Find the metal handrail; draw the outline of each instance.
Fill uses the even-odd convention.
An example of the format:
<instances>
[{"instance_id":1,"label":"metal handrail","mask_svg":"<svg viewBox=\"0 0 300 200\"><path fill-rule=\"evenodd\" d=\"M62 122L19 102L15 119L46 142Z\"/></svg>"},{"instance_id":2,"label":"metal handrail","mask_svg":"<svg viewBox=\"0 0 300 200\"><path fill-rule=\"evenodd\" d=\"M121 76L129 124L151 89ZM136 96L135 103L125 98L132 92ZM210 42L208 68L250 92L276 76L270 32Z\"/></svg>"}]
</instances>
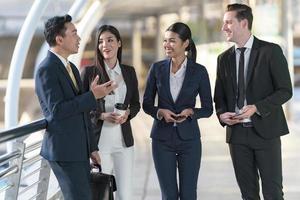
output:
<instances>
[{"instance_id":1,"label":"metal handrail","mask_svg":"<svg viewBox=\"0 0 300 200\"><path fill-rule=\"evenodd\" d=\"M37 131L45 129L47 125L47 121L45 119L42 119L35 121L25 125L20 126L3 131L0 134L0 144L5 142L25 136Z\"/></svg>"},{"instance_id":2,"label":"metal handrail","mask_svg":"<svg viewBox=\"0 0 300 200\"><path fill-rule=\"evenodd\" d=\"M5 186L0 188L0 194L4 194L2 193L5 192L5 199L17 200L19 195L26 193L26 197L28 195L34 195L29 199L34 199L38 197L38 199L44 199L47 197L50 174L50 168L46 160L40 157L40 155L36 154L28 158L25 157L25 154L32 152L36 150L41 147L41 141L36 142L26 147L26 145L23 140L24 136L27 136L35 132L45 129L47 125L46 119L41 119L31 123L13 128L0 132L0 144L7 142L12 142L12 144L14 151L5 154L0 157L0 166L4 166L4 164L9 164L5 169L0 170L0 180L6 180L7 182ZM30 177L35 174L38 174L39 171L39 179L22 190L19 190L20 185L20 181L22 178L22 181ZM34 164L39 162L40 167L32 171L29 174L25 175L21 172ZM59 189L48 199L53 199L55 196L62 199L61 192ZM37 185L38 189L35 194L27 193L26 192L30 190Z\"/></svg>"},{"instance_id":3,"label":"metal handrail","mask_svg":"<svg viewBox=\"0 0 300 200\"><path fill-rule=\"evenodd\" d=\"M38 141L28 146L27 145L24 153L25 154L26 154L41 147L41 141Z\"/></svg>"},{"instance_id":4,"label":"metal handrail","mask_svg":"<svg viewBox=\"0 0 300 200\"><path fill-rule=\"evenodd\" d=\"M17 172L19 169L17 165L15 165L13 166L8 168L0 172L0 178L4 178L9 176Z\"/></svg>"},{"instance_id":5,"label":"metal handrail","mask_svg":"<svg viewBox=\"0 0 300 200\"><path fill-rule=\"evenodd\" d=\"M12 160L21 156L21 152L18 150L16 151L2 155L1 157L0 155L0 166L1 166L7 163Z\"/></svg>"}]
</instances>

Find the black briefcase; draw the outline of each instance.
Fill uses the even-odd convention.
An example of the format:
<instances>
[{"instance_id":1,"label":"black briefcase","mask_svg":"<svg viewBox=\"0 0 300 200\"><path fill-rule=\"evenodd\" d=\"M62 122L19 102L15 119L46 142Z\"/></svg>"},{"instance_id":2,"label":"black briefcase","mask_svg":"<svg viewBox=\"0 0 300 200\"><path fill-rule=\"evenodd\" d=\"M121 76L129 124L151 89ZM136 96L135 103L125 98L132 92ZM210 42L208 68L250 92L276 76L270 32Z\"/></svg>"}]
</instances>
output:
<instances>
[{"instance_id":1,"label":"black briefcase","mask_svg":"<svg viewBox=\"0 0 300 200\"><path fill-rule=\"evenodd\" d=\"M91 174L91 187L93 200L114 200L113 192L117 190L114 176L109 174L105 174L101 172L101 166L96 166L100 169L97 172L92 170L90 174Z\"/></svg>"}]
</instances>

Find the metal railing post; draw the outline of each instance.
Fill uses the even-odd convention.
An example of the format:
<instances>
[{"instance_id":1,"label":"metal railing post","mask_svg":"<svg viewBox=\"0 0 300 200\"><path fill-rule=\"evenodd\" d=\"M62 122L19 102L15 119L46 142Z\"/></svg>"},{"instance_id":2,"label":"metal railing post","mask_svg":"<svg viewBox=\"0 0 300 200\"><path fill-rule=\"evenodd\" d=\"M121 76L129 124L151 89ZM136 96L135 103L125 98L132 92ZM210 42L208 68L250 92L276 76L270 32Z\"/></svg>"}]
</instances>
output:
<instances>
[{"instance_id":1,"label":"metal railing post","mask_svg":"<svg viewBox=\"0 0 300 200\"><path fill-rule=\"evenodd\" d=\"M39 182L37 192L37 194L39 194L38 198L35 200L46 200L47 198L48 188L49 184L50 174L51 170L47 160L43 159L41 161L41 169L39 175Z\"/></svg>"},{"instance_id":2,"label":"metal railing post","mask_svg":"<svg viewBox=\"0 0 300 200\"><path fill-rule=\"evenodd\" d=\"M20 152L20 156L16 159L10 162L10 165L13 166L17 166L17 172L8 178L9 185L10 183L12 187L8 189L5 193L5 199L13 200L17 200L20 183L20 177L21 179L23 161L25 148L25 144L22 142L13 142L12 145L13 149L14 149Z\"/></svg>"}]
</instances>

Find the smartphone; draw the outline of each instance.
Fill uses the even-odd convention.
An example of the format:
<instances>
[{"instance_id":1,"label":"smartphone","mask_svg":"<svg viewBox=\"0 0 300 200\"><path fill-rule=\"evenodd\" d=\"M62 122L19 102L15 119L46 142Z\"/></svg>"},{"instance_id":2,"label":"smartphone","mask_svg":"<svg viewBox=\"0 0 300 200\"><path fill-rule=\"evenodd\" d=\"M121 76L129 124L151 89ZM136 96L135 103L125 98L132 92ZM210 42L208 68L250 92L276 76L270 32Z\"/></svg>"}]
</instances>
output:
<instances>
[{"instance_id":1,"label":"smartphone","mask_svg":"<svg viewBox=\"0 0 300 200\"><path fill-rule=\"evenodd\" d=\"M237 119L235 118L239 116L243 114L241 113L236 113L235 115L230 118L233 119Z\"/></svg>"},{"instance_id":2,"label":"smartphone","mask_svg":"<svg viewBox=\"0 0 300 200\"><path fill-rule=\"evenodd\" d=\"M172 116L176 121L179 120L181 120L185 118L185 116L181 115L177 116Z\"/></svg>"},{"instance_id":3,"label":"smartphone","mask_svg":"<svg viewBox=\"0 0 300 200\"><path fill-rule=\"evenodd\" d=\"M112 82L107 85L106 86L106 87L110 87L114 84L115 84L113 80ZM114 95L115 94L113 90L107 95Z\"/></svg>"}]
</instances>

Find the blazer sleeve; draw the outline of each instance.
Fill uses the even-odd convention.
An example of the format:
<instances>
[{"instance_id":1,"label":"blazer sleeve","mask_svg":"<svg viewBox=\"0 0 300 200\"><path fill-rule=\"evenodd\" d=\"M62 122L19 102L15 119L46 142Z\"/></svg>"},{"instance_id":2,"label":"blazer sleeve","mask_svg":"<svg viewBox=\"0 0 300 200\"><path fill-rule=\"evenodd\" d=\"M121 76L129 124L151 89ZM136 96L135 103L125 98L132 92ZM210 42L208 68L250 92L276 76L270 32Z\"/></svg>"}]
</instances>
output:
<instances>
[{"instance_id":1,"label":"blazer sleeve","mask_svg":"<svg viewBox=\"0 0 300 200\"><path fill-rule=\"evenodd\" d=\"M44 101L48 111L53 119L59 120L73 116L83 112L89 111L96 107L96 100L92 92L87 92L69 99L64 98L64 93L63 89L61 85L62 84L58 77L58 75L54 67L42 67L37 71L36 81L37 89L41 98Z\"/></svg>"},{"instance_id":2,"label":"blazer sleeve","mask_svg":"<svg viewBox=\"0 0 300 200\"><path fill-rule=\"evenodd\" d=\"M215 108L217 116L221 125L223 126L227 125L221 121L219 117L219 115L228 111L226 99L225 94L225 90L224 86L225 84L222 80L222 73L221 64L222 60L220 59L223 57L219 56L218 55L217 64L217 69L215 85L214 96Z\"/></svg>"},{"instance_id":3,"label":"blazer sleeve","mask_svg":"<svg viewBox=\"0 0 300 200\"><path fill-rule=\"evenodd\" d=\"M291 80L288 68L288 65L286 60L281 49L278 45L274 44L270 49L271 54L269 62L269 69L271 74L273 87L274 87L274 92L265 98L255 104L261 116L264 117L268 116L271 112L273 110L279 107L287 101L292 97L292 87Z\"/></svg>"},{"instance_id":4,"label":"blazer sleeve","mask_svg":"<svg viewBox=\"0 0 300 200\"><path fill-rule=\"evenodd\" d=\"M211 93L211 88L209 78L207 71L203 66L201 69L201 80L200 84L198 88L198 93L200 97L201 104L201 108L194 108L194 115L191 117L197 119L211 116L213 112L212 98Z\"/></svg>"},{"instance_id":5,"label":"blazer sleeve","mask_svg":"<svg viewBox=\"0 0 300 200\"><path fill-rule=\"evenodd\" d=\"M129 120L135 117L139 111L140 109L139 93L138 86L138 82L135 70L133 67L130 67L130 74L131 82L132 92L132 96L130 100L130 105L129 110L130 108L130 113L128 117L128 121Z\"/></svg>"},{"instance_id":6,"label":"blazer sleeve","mask_svg":"<svg viewBox=\"0 0 300 200\"><path fill-rule=\"evenodd\" d=\"M143 104L142 104L144 112L150 115L155 119L157 119L157 115L158 107L156 106L154 106L155 98L157 91L156 85L155 66L153 63L148 73L147 81L146 82L146 86L143 98Z\"/></svg>"},{"instance_id":7,"label":"blazer sleeve","mask_svg":"<svg viewBox=\"0 0 300 200\"><path fill-rule=\"evenodd\" d=\"M90 72L89 67L85 67L82 71L81 74L80 74L83 86L83 90L84 92L88 92L90 89Z\"/></svg>"}]
</instances>

